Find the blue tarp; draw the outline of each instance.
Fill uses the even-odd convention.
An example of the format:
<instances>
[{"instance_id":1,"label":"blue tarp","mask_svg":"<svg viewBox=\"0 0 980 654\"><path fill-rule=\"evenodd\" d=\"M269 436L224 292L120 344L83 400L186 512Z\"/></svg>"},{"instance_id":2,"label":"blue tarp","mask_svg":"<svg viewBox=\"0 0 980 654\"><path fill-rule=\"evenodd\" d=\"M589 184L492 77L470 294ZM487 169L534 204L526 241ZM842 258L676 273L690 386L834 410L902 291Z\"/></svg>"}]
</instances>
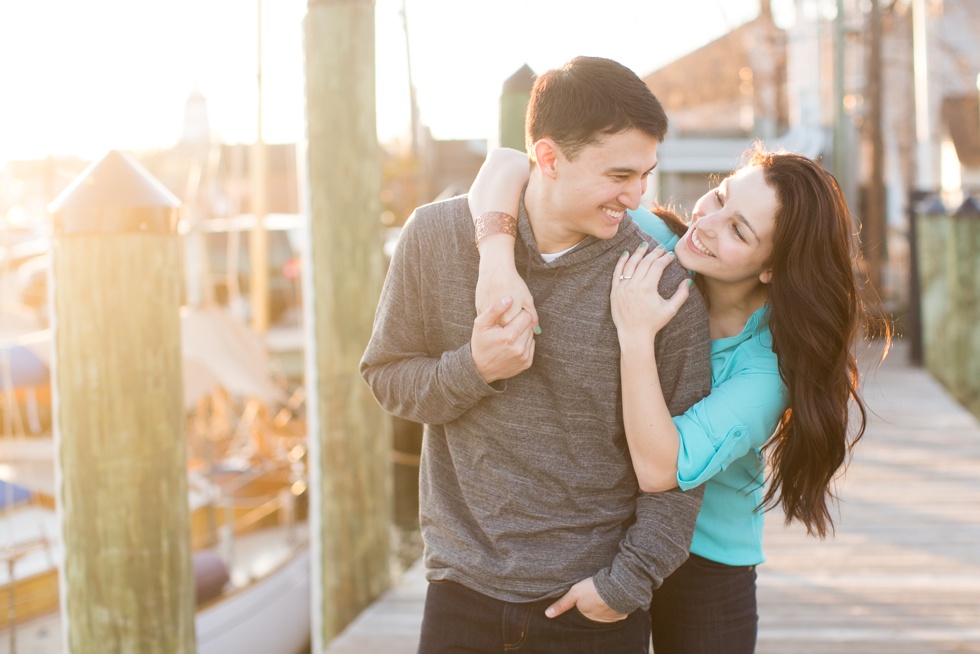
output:
<instances>
[{"instance_id":1,"label":"blue tarp","mask_svg":"<svg viewBox=\"0 0 980 654\"><path fill-rule=\"evenodd\" d=\"M0 480L0 512L21 503L29 500L31 496L31 491L24 487L4 481Z\"/></svg>"},{"instance_id":2,"label":"blue tarp","mask_svg":"<svg viewBox=\"0 0 980 654\"><path fill-rule=\"evenodd\" d=\"M9 391L8 380L12 383L12 388L16 389L47 385L50 380L49 368L44 361L28 347L21 345L0 346L0 391Z\"/></svg>"}]
</instances>

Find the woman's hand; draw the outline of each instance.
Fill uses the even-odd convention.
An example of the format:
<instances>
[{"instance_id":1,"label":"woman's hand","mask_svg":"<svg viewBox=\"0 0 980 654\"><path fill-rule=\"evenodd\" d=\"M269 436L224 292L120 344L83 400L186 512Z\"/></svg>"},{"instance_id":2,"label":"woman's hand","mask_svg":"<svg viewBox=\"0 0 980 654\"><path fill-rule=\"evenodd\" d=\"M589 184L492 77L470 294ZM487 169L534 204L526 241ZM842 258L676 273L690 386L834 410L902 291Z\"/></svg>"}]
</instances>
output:
<instances>
[{"instance_id":1,"label":"woman's hand","mask_svg":"<svg viewBox=\"0 0 980 654\"><path fill-rule=\"evenodd\" d=\"M611 296L612 314L621 344L636 337L646 342L652 342L652 337L674 317L688 296L691 279L683 281L670 299L664 299L657 290L664 270L674 259L673 254L665 252L664 248L659 246L647 254L648 245L644 243L631 255L625 252L616 265L612 281Z\"/></svg>"},{"instance_id":2,"label":"woman's hand","mask_svg":"<svg viewBox=\"0 0 980 654\"><path fill-rule=\"evenodd\" d=\"M508 325L523 309L530 315L535 334L540 332L538 325L538 318L534 305L533 298L526 283L517 272L514 260L514 238L506 234L490 234L482 238L478 246L481 258L475 297L476 309L479 315L506 296L512 298L513 302L500 319L501 326Z\"/></svg>"}]
</instances>

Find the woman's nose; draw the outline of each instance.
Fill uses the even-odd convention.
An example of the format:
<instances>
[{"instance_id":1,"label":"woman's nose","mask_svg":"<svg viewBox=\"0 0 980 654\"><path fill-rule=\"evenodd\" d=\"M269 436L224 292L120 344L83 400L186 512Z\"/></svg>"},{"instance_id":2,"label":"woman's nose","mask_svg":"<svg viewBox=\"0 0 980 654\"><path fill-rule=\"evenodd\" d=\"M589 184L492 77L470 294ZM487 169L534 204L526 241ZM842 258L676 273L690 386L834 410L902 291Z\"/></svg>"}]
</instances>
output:
<instances>
[{"instance_id":1,"label":"woman's nose","mask_svg":"<svg viewBox=\"0 0 980 654\"><path fill-rule=\"evenodd\" d=\"M716 212L710 212L696 219L696 225L699 231L708 235L714 235L717 228L716 224L718 219Z\"/></svg>"}]
</instances>

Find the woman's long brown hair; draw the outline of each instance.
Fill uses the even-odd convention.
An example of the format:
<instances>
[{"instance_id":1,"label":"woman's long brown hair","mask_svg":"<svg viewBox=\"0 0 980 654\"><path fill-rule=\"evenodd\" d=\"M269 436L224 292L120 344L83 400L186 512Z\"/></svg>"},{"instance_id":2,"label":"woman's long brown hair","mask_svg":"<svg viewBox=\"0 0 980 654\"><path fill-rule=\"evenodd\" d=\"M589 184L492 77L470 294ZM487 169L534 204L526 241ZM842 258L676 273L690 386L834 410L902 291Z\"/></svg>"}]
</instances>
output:
<instances>
[{"instance_id":1,"label":"woman's long brown hair","mask_svg":"<svg viewBox=\"0 0 980 654\"><path fill-rule=\"evenodd\" d=\"M809 534L823 538L834 525L828 506L836 499L832 482L866 429L867 413L859 392L857 361L851 348L866 318L856 272L856 231L837 180L816 162L800 155L769 152L756 148L747 165L761 167L768 185L776 192L779 207L776 213L768 304L768 321L780 374L788 390L788 407L771 439L763 446L771 473L761 508L767 510L781 504L787 523L797 520L805 525ZM850 410L856 411L855 426L849 430ZM885 324L878 330L887 340L891 333Z\"/></svg>"},{"instance_id":2,"label":"woman's long brown hair","mask_svg":"<svg viewBox=\"0 0 980 654\"><path fill-rule=\"evenodd\" d=\"M762 506L781 504L787 522L801 520L810 534L822 537L834 526L827 503L835 499L832 482L856 442L862 437L868 419L859 391L857 363L851 349L862 323L863 306L855 270L855 229L842 192L835 178L817 163L803 156L755 151L749 164L761 167L768 185L775 190L779 204L775 224L769 295L769 325L782 379L788 388L789 407L772 437L764 447L772 473ZM857 410L856 430L849 436L849 408Z\"/></svg>"}]
</instances>

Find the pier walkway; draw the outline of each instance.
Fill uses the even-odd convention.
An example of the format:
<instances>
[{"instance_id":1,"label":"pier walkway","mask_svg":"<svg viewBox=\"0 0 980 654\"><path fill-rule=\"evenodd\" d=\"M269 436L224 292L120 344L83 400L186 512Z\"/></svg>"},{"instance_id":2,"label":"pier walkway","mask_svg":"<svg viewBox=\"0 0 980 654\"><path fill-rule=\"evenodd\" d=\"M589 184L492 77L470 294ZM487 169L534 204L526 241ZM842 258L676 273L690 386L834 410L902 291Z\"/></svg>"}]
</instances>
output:
<instances>
[{"instance_id":1,"label":"pier walkway","mask_svg":"<svg viewBox=\"0 0 980 654\"><path fill-rule=\"evenodd\" d=\"M840 487L841 502L835 537L822 541L807 537L799 526L784 527L777 511L769 513L764 537L768 561L758 569L760 626L757 654L913 654L980 653L980 424L923 369L907 366L908 354L900 342L881 369L866 378L865 397L872 412L869 428ZM325 654L415 654L426 585L418 563L403 576L398 585L376 602L330 644Z\"/></svg>"}]
</instances>

